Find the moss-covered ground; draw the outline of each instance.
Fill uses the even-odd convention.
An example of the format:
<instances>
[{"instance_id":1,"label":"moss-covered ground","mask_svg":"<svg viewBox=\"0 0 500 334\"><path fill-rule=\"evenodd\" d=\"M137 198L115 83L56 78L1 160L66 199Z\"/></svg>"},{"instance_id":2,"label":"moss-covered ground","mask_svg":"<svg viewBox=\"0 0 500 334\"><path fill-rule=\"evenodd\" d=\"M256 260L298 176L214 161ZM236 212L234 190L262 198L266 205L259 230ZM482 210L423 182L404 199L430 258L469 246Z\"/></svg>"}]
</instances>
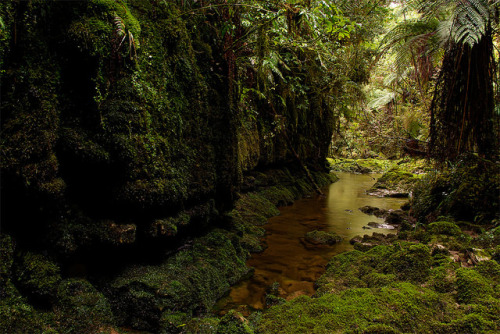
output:
<instances>
[{"instance_id":1,"label":"moss-covered ground","mask_svg":"<svg viewBox=\"0 0 500 334\"><path fill-rule=\"evenodd\" d=\"M404 234L405 240L399 240L390 245L380 245L363 252L357 250L337 255L330 262L325 273L317 282L318 291L315 297L300 297L288 303L272 307L259 318L254 329L258 333L329 333L334 332L363 333L492 333L500 330L500 264L490 258L496 250L489 249L490 256L479 262L475 256L477 243L481 242L481 237L471 238L451 221L435 223L412 230L410 234ZM423 232L428 236L426 243L416 240ZM498 227L488 232L496 236Z\"/></svg>"}]
</instances>

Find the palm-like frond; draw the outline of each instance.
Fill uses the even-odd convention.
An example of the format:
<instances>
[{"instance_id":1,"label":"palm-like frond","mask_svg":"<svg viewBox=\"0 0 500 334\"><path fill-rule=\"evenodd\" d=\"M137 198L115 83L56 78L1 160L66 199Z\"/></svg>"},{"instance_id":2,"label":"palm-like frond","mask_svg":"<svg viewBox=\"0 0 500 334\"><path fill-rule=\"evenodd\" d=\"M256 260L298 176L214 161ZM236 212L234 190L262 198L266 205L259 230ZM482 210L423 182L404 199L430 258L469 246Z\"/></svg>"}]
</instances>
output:
<instances>
[{"instance_id":1,"label":"palm-like frond","mask_svg":"<svg viewBox=\"0 0 500 334\"><path fill-rule=\"evenodd\" d=\"M487 29L488 23L490 19L490 2L486 0L463 0L457 1L453 23L451 29L451 36L456 43L469 44L471 47L478 43L485 34Z\"/></svg>"},{"instance_id":2,"label":"palm-like frond","mask_svg":"<svg viewBox=\"0 0 500 334\"><path fill-rule=\"evenodd\" d=\"M422 20L412 19L399 24L386 35L382 42L382 46L384 51L392 50L395 54L394 63L398 74L398 78L402 78L408 74L408 64L412 64L414 75L420 75L425 82L432 74L429 69L434 61L434 57L442 45L441 40L436 32L440 21L436 19L430 20Z\"/></svg>"},{"instance_id":3,"label":"palm-like frond","mask_svg":"<svg viewBox=\"0 0 500 334\"><path fill-rule=\"evenodd\" d=\"M446 21L448 24L445 29L440 30L441 37L451 39L454 43L467 44L471 46L478 43L485 34L488 26L492 20L492 15L500 4L500 0L435 0L431 1L425 0L410 0L411 7L421 14L421 19L425 21L431 18L436 18L441 17L441 21Z\"/></svg>"}]
</instances>

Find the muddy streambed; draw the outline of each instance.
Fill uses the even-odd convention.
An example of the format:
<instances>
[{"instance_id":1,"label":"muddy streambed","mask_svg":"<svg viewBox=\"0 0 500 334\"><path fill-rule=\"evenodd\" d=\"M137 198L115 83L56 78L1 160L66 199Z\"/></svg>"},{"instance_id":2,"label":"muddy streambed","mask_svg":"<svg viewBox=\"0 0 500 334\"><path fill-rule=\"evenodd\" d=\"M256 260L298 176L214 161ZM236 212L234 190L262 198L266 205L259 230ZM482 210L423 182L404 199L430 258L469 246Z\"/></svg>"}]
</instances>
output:
<instances>
[{"instance_id":1,"label":"muddy streambed","mask_svg":"<svg viewBox=\"0 0 500 334\"><path fill-rule=\"evenodd\" d=\"M255 269L254 275L249 279L241 282L232 288L228 296L218 302L219 311L236 308L264 309L266 291L271 284L278 281L280 288L280 296L289 299L305 294L310 296L315 292L314 283L322 274L329 259L336 254L353 249L349 242L353 236L376 233L394 233L394 230L384 229L362 229L370 222L384 223L382 219L359 212L359 208L368 205L386 209L398 209L408 199L394 198L381 198L370 196L365 193L381 175L373 174L365 175L345 173L336 173L340 180L323 189L325 196L314 196L296 201L293 205L280 208L280 215L272 218L264 227L267 231L264 240L268 247L264 252L252 255L247 264ZM306 233L313 230L334 231L343 238L342 242L332 246L309 244L304 238Z\"/></svg>"}]
</instances>

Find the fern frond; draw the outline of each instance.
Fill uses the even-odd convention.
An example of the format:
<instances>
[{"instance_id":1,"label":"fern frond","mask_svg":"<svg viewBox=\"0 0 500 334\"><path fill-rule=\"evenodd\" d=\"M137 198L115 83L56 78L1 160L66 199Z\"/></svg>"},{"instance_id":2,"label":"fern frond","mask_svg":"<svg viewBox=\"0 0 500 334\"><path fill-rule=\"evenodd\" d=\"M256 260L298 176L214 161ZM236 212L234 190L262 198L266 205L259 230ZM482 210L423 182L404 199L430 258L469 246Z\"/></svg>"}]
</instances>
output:
<instances>
[{"instance_id":1,"label":"fern frond","mask_svg":"<svg viewBox=\"0 0 500 334\"><path fill-rule=\"evenodd\" d=\"M490 4L488 0L469 0L467 1L457 1L456 10L455 8L453 23L451 29L451 35L454 41L457 43L469 44L471 47L479 42L486 32L488 23L490 19Z\"/></svg>"},{"instance_id":2,"label":"fern frond","mask_svg":"<svg viewBox=\"0 0 500 334\"><path fill-rule=\"evenodd\" d=\"M114 23L116 27L115 33L116 31L117 36L121 37L126 36L125 28L125 24L122 18L115 13L114 18Z\"/></svg>"},{"instance_id":3,"label":"fern frond","mask_svg":"<svg viewBox=\"0 0 500 334\"><path fill-rule=\"evenodd\" d=\"M386 105L390 103L396 97L396 93L392 91L383 91L381 96L375 98L369 101L367 105L370 109L377 109Z\"/></svg>"}]
</instances>

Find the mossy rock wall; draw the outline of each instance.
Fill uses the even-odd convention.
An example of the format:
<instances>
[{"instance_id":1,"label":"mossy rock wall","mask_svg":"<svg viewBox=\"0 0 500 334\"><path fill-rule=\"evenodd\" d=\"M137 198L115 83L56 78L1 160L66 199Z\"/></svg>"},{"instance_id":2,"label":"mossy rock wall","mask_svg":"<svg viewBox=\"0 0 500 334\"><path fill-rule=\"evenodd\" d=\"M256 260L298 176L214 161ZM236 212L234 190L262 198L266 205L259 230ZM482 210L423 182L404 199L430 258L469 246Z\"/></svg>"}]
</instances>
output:
<instances>
[{"instance_id":1,"label":"mossy rock wall","mask_svg":"<svg viewBox=\"0 0 500 334\"><path fill-rule=\"evenodd\" d=\"M138 0L34 1L4 1L0 3L0 42L2 135L1 139L2 227L2 263L1 274L2 314L19 314L5 325L14 332L42 332L52 328L65 332L106 331L118 323L154 331L182 324L183 320L207 311L229 286L246 274L245 261L249 251L259 251L262 229L258 225L277 212L276 205L287 204L313 189L296 160L295 153L309 166L317 184L324 185L333 180L313 171L323 166L332 128L331 109L312 92L296 98L288 97L288 107L278 110L279 117L269 114L269 106L256 103L254 118L238 103L237 76L248 69L239 67L235 76L225 55L223 36L218 29L221 17L217 11L185 16L184 2ZM89 264L94 259L106 272L107 277L97 275ZM296 100L308 98L308 108L294 108ZM287 85L280 83L273 99L279 99ZM256 216L251 208L261 209Z\"/></svg>"},{"instance_id":2,"label":"mossy rock wall","mask_svg":"<svg viewBox=\"0 0 500 334\"><path fill-rule=\"evenodd\" d=\"M244 173L272 166L295 163L294 150L304 162L322 167L332 126L325 104L310 94L309 110L289 108L280 111L279 129L275 117L269 115L268 107L256 104L256 116L251 119L237 102L238 94L231 84L221 36L215 28L216 14L188 16L174 2L135 0L95 0L83 2L37 1L27 2L3 2L0 6L0 14L6 26L1 30L0 52L2 59L2 175L2 211L4 228L24 234L41 235L50 223L50 230L58 230L58 238L72 239L78 230L84 230L89 239L100 233L88 231L91 224L98 232L104 226L133 224L134 234L128 241L148 232L155 221L175 217L200 205L212 206L207 217L230 209ZM71 252L81 246L69 241L64 252Z\"/></svg>"}]
</instances>

